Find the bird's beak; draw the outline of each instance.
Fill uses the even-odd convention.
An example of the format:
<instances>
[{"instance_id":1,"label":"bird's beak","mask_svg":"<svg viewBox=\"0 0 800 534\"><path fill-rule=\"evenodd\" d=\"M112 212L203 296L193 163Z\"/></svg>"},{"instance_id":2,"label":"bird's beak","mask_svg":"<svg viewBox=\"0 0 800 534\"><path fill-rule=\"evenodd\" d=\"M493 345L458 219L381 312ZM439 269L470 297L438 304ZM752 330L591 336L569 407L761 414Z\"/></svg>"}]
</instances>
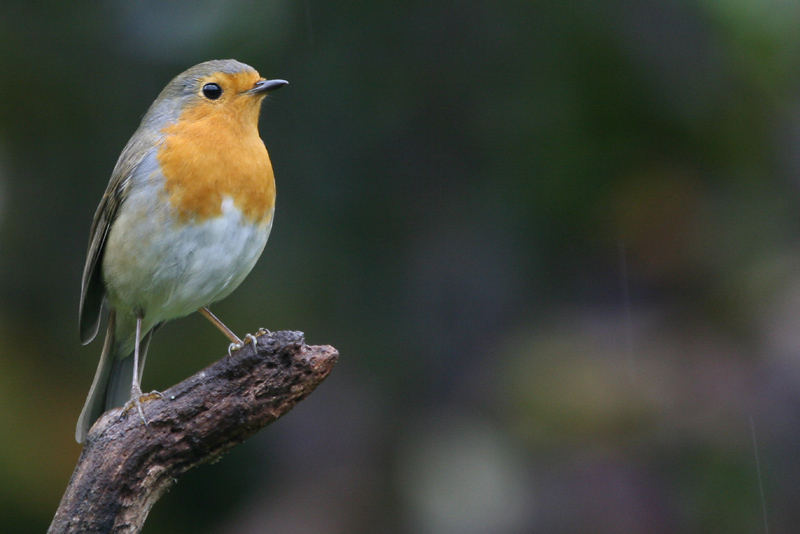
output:
<instances>
[{"instance_id":1,"label":"bird's beak","mask_svg":"<svg viewBox=\"0 0 800 534\"><path fill-rule=\"evenodd\" d=\"M288 84L288 82L284 80L278 79L273 80L262 80L258 81L252 89L247 91L248 94L256 95L257 94L266 94L278 89Z\"/></svg>"}]
</instances>

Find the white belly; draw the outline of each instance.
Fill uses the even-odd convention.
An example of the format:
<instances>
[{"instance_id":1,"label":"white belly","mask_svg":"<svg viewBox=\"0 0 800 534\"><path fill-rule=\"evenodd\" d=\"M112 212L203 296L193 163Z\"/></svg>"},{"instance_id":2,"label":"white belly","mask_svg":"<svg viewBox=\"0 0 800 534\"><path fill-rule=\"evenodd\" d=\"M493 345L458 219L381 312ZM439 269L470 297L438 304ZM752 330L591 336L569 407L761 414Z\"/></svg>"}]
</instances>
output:
<instances>
[{"instance_id":1,"label":"white belly","mask_svg":"<svg viewBox=\"0 0 800 534\"><path fill-rule=\"evenodd\" d=\"M148 199L128 198L109 234L103 261L103 272L110 303L115 309L132 314L143 313L147 323L151 324L184 316L225 297L238 287L256 263L264 248L272 226L272 214L262 225L252 225L245 220L230 198L223 199L221 216L197 223L176 221L164 210L154 210Z\"/></svg>"}]
</instances>

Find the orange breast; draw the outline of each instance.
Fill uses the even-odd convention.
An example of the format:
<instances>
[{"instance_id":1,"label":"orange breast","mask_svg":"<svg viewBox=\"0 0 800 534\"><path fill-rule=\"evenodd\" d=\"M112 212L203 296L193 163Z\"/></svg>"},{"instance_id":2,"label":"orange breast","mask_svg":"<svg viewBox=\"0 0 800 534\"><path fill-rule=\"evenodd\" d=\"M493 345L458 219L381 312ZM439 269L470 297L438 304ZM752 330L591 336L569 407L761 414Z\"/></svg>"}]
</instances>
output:
<instances>
[{"instance_id":1,"label":"orange breast","mask_svg":"<svg viewBox=\"0 0 800 534\"><path fill-rule=\"evenodd\" d=\"M267 151L258 134L257 123L260 102L243 102L233 105L213 107L202 103L183 112L178 121L162 130L166 136L157 156L165 181L165 191L169 201L183 220L202 220L221 214L223 198L231 197L236 207L252 222L259 223L269 217L275 201L275 185L272 167Z\"/></svg>"}]
</instances>

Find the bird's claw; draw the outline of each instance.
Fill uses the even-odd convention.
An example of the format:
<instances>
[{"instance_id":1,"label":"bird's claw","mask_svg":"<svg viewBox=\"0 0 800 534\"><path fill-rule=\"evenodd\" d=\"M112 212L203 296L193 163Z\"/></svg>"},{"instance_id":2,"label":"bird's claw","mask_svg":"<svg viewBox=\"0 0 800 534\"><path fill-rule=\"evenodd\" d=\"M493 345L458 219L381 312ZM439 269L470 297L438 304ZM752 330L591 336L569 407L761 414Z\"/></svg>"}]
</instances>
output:
<instances>
[{"instance_id":1,"label":"bird's claw","mask_svg":"<svg viewBox=\"0 0 800 534\"><path fill-rule=\"evenodd\" d=\"M243 341L246 343L249 341L252 345L254 349L257 349L257 335L254 335L250 333L246 334Z\"/></svg>"},{"instance_id":2,"label":"bird's claw","mask_svg":"<svg viewBox=\"0 0 800 534\"><path fill-rule=\"evenodd\" d=\"M233 351L237 351L241 349L244 345L241 343L231 343L228 347L228 356L231 357Z\"/></svg>"},{"instance_id":3,"label":"bird's claw","mask_svg":"<svg viewBox=\"0 0 800 534\"><path fill-rule=\"evenodd\" d=\"M140 390L138 391L132 391L131 399L123 406L121 417L125 417L130 410L135 407L143 424L148 427L148 422L144 414L142 406L144 402L157 399L163 399L163 394L155 390L143 395Z\"/></svg>"},{"instance_id":4,"label":"bird's claw","mask_svg":"<svg viewBox=\"0 0 800 534\"><path fill-rule=\"evenodd\" d=\"M245 344L249 343L252 344L253 348L257 350L257 341L258 337L265 335L271 334L270 330L263 328L259 328L255 334L246 334L241 342L235 343L231 343L228 347L228 357L232 356L232 353L237 351L243 348Z\"/></svg>"}]
</instances>

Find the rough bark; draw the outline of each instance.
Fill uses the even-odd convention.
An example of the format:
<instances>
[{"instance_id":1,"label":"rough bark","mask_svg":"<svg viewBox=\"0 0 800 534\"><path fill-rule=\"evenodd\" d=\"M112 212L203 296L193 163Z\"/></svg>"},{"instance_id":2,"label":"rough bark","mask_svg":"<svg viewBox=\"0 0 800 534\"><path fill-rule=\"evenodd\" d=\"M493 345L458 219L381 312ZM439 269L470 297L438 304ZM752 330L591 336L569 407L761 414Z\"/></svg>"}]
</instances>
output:
<instances>
[{"instance_id":1,"label":"rough bark","mask_svg":"<svg viewBox=\"0 0 800 534\"><path fill-rule=\"evenodd\" d=\"M135 409L122 416L121 409L112 410L103 415L90 431L75 470L48 533L139 533L154 503L189 469L214 459L288 412L294 405L312 392L330 373L338 357L337 351L329 346L307 346L302 333L284 331L259 336L255 350L250 344L164 392L163 398L144 402L144 413L149 425L143 424Z\"/></svg>"}]
</instances>

